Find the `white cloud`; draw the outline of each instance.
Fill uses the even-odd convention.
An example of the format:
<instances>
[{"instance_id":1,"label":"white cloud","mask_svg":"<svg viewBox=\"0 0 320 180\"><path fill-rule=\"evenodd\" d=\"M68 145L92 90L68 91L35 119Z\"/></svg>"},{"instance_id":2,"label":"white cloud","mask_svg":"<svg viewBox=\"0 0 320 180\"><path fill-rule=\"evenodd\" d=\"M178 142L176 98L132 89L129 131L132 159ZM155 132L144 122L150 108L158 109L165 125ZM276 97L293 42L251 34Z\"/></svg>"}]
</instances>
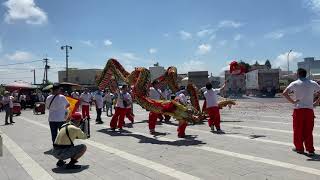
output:
<instances>
[{"instance_id":1,"label":"white cloud","mask_svg":"<svg viewBox=\"0 0 320 180\"><path fill-rule=\"evenodd\" d=\"M282 31L274 31L276 32L272 32L265 35L264 37L270 39L282 39L280 38L284 37L285 33Z\"/></svg>"},{"instance_id":2,"label":"white cloud","mask_svg":"<svg viewBox=\"0 0 320 180\"><path fill-rule=\"evenodd\" d=\"M244 36L240 34L236 34L234 37L234 40L237 41L241 40L243 37Z\"/></svg>"},{"instance_id":3,"label":"white cloud","mask_svg":"<svg viewBox=\"0 0 320 180\"><path fill-rule=\"evenodd\" d=\"M307 6L311 8L311 10L320 15L320 0L307 0L306 3L307 1Z\"/></svg>"},{"instance_id":4,"label":"white cloud","mask_svg":"<svg viewBox=\"0 0 320 180\"><path fill-rule=\"evenodd\" d=\"M286 52L284 53L279 55L276 59L272 61L272 65L274 68L278 68L279 67L286 70L287 68L287 62L288 52ZM297 66L297 63L300 58L302 58L303 54L300 52L292 51L289 55L289 61L291 71L292 69L292 68Z\"/></svg>"},{"instance_id":5,"label":"white cloud","mask_svg":"<svg viewBox=\"0 0 320 180\"><path fill-rule=\"evenodd\" d=\"M61 43L60 42L60 40L56 39L55 42L57 44Z\"/></svg>"},{"instance_id":6,"label":"white cloud","mask_svg":"<svg viewBox=\"0 0 320 180\"><path fill-rule=\"evenodd\" d=\"M178 73L186 73L190 71L204 71L208 70L208 67L206 63L202 61L196 60L189 60L191 61L184 62L178 66L177 65Z\"/></svg>"},{"instance_id":7,"label":"white cloud","mask_svg":"<svg viewBox=\"0 0 320 180\"><path fill-rule=\"evenodd\" d=\"M150 55L151 54L157 53L158 50L154 48L150 48L149 51Z\"/></svg>"},{"instance_id":8,"label":"white cloud","mask_svg":"<svg viewBox=\"0 0 320 180\"><path fill-rule=\"evenodd\" d=\"M80 42L85 45L92 47L95 45L89 40L81 40Z\"/></svg>"},{"instance_id":9,"label":"white cloud","mask_svg":"<svg viewBox=\"0 0 320 180\"><path fill-rule=\"evenodd\" d=\"M130 60L138 60L139 58L133 53L123 53L122 55L125 59Z\"/></svg>"},{"instance_id":10,"label":"white cloud","mask_svg":"<svg viewBox=\"0 0 320 180\"><path fill-rule=\"evenodd\" d=\"M185 40L190 39L192 38L192 34L188 32L182 30L182 31L179 32L181 39Z\"/></svg>"},{"instance_id":11,"label":"white cloud","mask_svg":"<svg viewBox=\"0 0 320 180\"><path fill-rule=\"evenodd\" d=\"M104 41L104 45L107 46L111 46L113 44L112 41L107 39L107 40Z\"/></svg>"},{"instance_id":12,"label":"white cloud","mask_svg":"<svg viewBox=\"0 0 320 180\"><path fill-rule=\"evenodd\" d=\"M198 32L197 33L198 38L199 37L203 37L211 35L214 31L213 29L206 29L202 30Z\"/></svg>"},{"instance_id":13,"label":"white cloud","mask_svg":"<svg viewBox=\"0 0 320 180\"><path fill-rule=\"evenodd\" d=\"M169 37L169 33L164 33L163 36L165 37Z\"/></svg>"},{"instance_id":14,"label":"white cloud","mask_svg":"<svg viewBox=\"0 0 320 180\"><path fill-rule=\"evenodd\" d=\"M244 23L239 22L237 22L230 20L222 20L224 21L220 21L218 25L218 28L238 28L244 25L242 24Z\"/></svg>"},{"instance_id":15,"label":"white cloud","mask_svg":"<svg viewBox=\"0 0 320 180\"><path fill-rule=\"evenodd\" d=\"M8 9L6 13L5 14L5 21L8 23L12 23L17 20L17 21L21 20L26 22L28 24L42 24L47 22L47 17L46 12L45 12L35 4L34 0L9 0L2 4L8 8Z\"/></svg>"},{"instance_id":16,"label":"white cloud","mask_svg":"<svg viewBox=\"0 0 320 180\"><path fill-rule=\"evenodd\" d=\"M211 51L211 45L209 44L202 44L198 46L198 48L197 53L202 55L206 54Z\"/></svg>"},{"instance_id":17,"label":"white cloud","mask_svg":"<svg viewBox=\"0 0 320 180\"><path fill-rule=\"evenodd\" d=\"M33 60L34 56L30 53L25 51L17 51L12 54L9 54L5 55L6 58L10 60L17 61L24 61Z\"/></svg>"}]
</instances>

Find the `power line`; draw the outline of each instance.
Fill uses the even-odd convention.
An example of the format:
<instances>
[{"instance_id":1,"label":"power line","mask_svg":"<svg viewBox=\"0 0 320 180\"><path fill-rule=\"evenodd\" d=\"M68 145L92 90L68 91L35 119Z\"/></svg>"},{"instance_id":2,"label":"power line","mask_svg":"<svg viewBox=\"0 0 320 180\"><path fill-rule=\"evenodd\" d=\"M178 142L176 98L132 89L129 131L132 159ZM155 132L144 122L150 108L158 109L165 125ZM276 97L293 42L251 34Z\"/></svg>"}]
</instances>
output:
<instances>
[{"instance_id":1,"label":"power line","mask_svg":"<svg viewBox=\"0 0 320 180\"><path fill-rule=\"evenodd\" d=\"M31 61L18 63L4 64L0 65L1 66L7 66L14 65L25 64L37 62L41 61L43 60L34 60L36 61Z\"/></svg>"}]
</instances>

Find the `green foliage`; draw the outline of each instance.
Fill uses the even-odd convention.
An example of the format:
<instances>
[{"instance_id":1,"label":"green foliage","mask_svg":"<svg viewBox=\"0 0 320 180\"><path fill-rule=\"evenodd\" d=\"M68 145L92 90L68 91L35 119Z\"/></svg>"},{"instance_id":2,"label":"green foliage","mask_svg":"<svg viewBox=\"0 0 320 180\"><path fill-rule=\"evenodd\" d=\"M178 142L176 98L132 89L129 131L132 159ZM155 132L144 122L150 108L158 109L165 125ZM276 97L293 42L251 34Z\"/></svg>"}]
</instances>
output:
<instances>
[{"instance_id":1,"label":"green foliage","mask_svg":"<svg viewBox=\"0 0 320 180\"><path fill-rule=\"evenodd\" d=\"M272 66L269 60L266 60L265 65L266 66L270 69L272 68Z\"/></svg>"}]
</instances>

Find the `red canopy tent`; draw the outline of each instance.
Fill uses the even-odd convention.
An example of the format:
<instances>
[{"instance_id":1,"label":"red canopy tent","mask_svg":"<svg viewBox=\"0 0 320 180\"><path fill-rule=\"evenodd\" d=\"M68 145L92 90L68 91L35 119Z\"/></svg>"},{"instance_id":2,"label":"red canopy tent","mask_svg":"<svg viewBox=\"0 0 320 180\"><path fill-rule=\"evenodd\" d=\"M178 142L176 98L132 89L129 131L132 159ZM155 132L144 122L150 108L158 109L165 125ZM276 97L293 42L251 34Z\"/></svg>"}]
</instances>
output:
<instances>
[{"instance_id":1,"label":"red canopy tent","mask_svg":"<svg viewBox=\"0 0 320 180\"><path fill-rule=\"evenodd\" d=\"M32 90L38 88L30 83L22 81L14 81L14 82L4 85L4 86L6 90L11 92L16 90L20 91L21 90Z\"/></svg>"}]
</instances>

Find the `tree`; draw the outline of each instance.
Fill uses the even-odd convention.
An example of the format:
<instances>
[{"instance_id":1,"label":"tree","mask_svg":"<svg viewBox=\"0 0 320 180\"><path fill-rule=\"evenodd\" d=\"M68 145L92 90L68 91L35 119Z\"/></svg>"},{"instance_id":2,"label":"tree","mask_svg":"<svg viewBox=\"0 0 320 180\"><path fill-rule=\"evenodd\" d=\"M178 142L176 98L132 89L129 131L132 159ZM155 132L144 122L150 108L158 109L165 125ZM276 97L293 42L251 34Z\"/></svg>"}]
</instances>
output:
<instances>
[{"instance_id":1,"label":"tree","mask_svg":"<svg viewBox=\"0 0 320 180\"><path fill-rule=\"evenodd\" d=\"M261 65L259 64L257 60L254 65L257 66Z\"/></svg>"},{"instance_id":2,"label":"tree","mask_svg":"<svg viewBox=\"0 0 320 180\"><path fill-rule=\"evenodd\" d=\"M270 70L272 66L269 60L267 59L265 63L265 66L269 68Z\"/></svg>"}]
</instances>

